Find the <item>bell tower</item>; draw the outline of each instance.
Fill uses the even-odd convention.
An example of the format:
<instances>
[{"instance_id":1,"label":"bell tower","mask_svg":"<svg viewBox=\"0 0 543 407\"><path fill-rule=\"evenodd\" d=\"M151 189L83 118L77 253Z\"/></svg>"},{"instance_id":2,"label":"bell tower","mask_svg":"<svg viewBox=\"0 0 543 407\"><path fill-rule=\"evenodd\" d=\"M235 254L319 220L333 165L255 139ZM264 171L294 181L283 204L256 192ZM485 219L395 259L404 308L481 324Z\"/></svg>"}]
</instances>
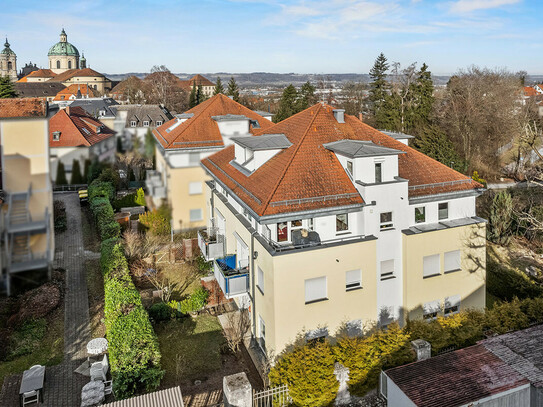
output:
<instances>
[{"instance_id":1,"label":"bell tower","mask_svg":"<svg viewBox=\"0 0 543 407\"><path fill-rule=\"evenodd\" d=\"M17 75L16 54L11 50L10 45L7 38L5 42L4 47L0 54L0 76L9 76L12 80L17 81Z\"/></svg>"}]
</instances>

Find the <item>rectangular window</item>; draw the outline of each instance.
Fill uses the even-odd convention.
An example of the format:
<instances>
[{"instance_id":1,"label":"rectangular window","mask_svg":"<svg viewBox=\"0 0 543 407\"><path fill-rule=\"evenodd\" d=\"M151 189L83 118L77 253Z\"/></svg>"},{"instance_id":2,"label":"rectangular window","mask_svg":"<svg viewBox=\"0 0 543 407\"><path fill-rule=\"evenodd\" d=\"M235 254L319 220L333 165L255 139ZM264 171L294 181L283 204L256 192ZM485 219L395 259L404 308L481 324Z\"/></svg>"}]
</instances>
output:
<instances>
[{"instance_id":1,"label":"rectangular window","mask_svg":"<svg viewBox=\"0 0 543 407\"><path fill-rule=\"evenodd\" d=\"M203 194L203 189L202 182L190 182L189 185L189 195Z\"/></svg>"},{"instance_id":2,"label":"rectangular window","mask_svg":"<svg viewBox=\"0 0 543 407\"><path fill-rule=\"evenodd\" d=\"M291 221L291 241L295 242L294 241L294 232L302 229L302 220L293 220L295 221Z\"/></svg>"},{"instance_id":3,"label":"rectangular window","mask_svg":"<svg viewBox=\"0 0 543 407\"><path fill-rule=\"evenodd\" d=\"M353 162L351 161L347 161L347 171L349 175L353 176Z\"/></svg>"},{"instance_id":4,"label":"rectangular window","mask_svg":"<svg viewBox=\"0 0 543 407\"><path fill-rule=\"evenodd\" d=\"M415 223L424 223L425 221L425 207L423 206L421 207L416 207L415 210Z\"/></svg>"},{"instance_id":5,"label":"rectangular window","mask_svg":"<svg viewBox=\"0 0 543 407\"><path fill-rule=\"evenodd\" d=\"M435 300L424 304L423 307L423 315L424 319L429 320L435 319L440 311L441 311L441 306L439 300Z\"/></svg>"},{"instance_id":6,"label":"rectangular window","mask_svg":"<svg viewBox=\"0 0 543 407\"><path fill-rule=\"evenodd\" d=\"M385 212L380 214L380 230L389 229L393 227L392 215L392 212Z\"/></svg>"},{"instance_id":7,"label":"rectangular window","mask_svg":"<svg viewBox=\"0 0 543 407\"><path fill-rule=\"evenodd\" d=\"M149 121L144 121L143 124L144 127L149 127Z\"/></svg>"},{"instance_id":8,"label":"rectangular window","mask_svg":"<svg viewBox=\"0 0 543 407\"><path fill-rule=\"evenodd\" d=\"M352 290L359 288L361 288L361 270L352 270L346 272L346 289L347 291Z\"/></svg>"},{"instance_id":9,"label":"rectangular window","mask_svg":"<svg viewBox=\"0 0 543 407\"><path fill-rule=\"evenodd\" d=\"M327 290L326 283L327 281L325 276L323 277L314 278L305 280L305 302L306 304L318 301L327 299Z\"/></svg>"},{"instance_id":10,"label":"rectangular window","mask_svg":"<svg viewBox=\"0 0 543 407\"><path fill-rule=\"evenodd\" d=\"M198 166L200 163L200 154L198 153L189 153L189 165L192 166Z\"/></svg>"},{"instance_id":11,"label":"rectangular window","mask_svg":"<svg viewBox=\"0 0 543 407\"><path fill-rule=\"evenodd\" d=\"M328 330L326 327L322 327L314 330L308 331L306 334L306 340L309 342L322 342L328 335Z\"/></svg>"},{"instance_id":12,"label":"rectangular window","mask_svg":"<svg viewBox=\"0 0 543 407\"><path fill-rule=\"evenodd\" d=\"M131 126L132 127L136 127L137 126L137 122L136 121L132 121L130 122Z\"/></svg>"},{"instance_id":13,"label":"rectangular window","mask_svg":"<svg viewBox=\"0 0 543 407\"><path fill-rule=\"evenodd\" d=\"M156 125L157 127L162 125L164 123L161 121L156 121Z\"/></svg>"},{"instance_id":14,"label":"rectangular window","mask_svg":"<svg viewBox=\"0 0 543 407\"><path fill-rule=\"evenodd\" d=\"M444 257L444 269L445 273L450 272L457 271L461 270L461 255L460 250L454 250L456 251L445 252Z\"/></svg>"},{"instance_id":15,"label":"rectangular window","mask_svg":"<svg viewBox=\"0 0 543 407\"><path fill-rule=\"evenodd\" d=\"M277 241L280 242L284 242L288 240L288 226L287 222L281 222L277 224Z\"/></svg>"},{"instance_id":16,"label":"rectangular window","mask_svg":"<svg viewBox=\"0 0 543 407\"><path fill-rule=\"evenodd\" d=\"M455 295L453 296L447 297L445 298L444 307L444 315L446 316L455 314L459 312L460 308L461 299L460 295Z\"/></svg>"},{"instance_id":17,"label":"rectangular window","mask_svg":"<svg viewBox=\"0 0 543 407\"><path fill-rule=\"evenodd\" d=\"M308 229L311 231L315 230L314 229L314 220L315 219L312 218L308 219Z\"/></svg>"},{"instance_id":18,"label":"rectangular window","mask_svg":"<svg viewBox=\"0 0 543 407\"><path fill-rule=\"evenodd\" d=\"M363 333L363 323L361 319L357 319L357 320L348 321L345 326L347 335L353 337L361 336Z\"/></svg>"},{"instance_id":19,"label":"rectangular window","mask_svg":"<svg viewBox=\"0 0 543 407\"><path fill-rule=\"evenodd\" d=\"M381 261L381 280L385 280L387 279L394 278L394 259L390 259L392 260Z\"/></svg>"},{"instance_id":20,"label":"rectangular window","mask_svg":"<svg viewBox=\"0 0 543 407\"><path fill-rule=\"evenodd\" d=\"M435 255L425 256L423 259L423 277L428 277L440 274L440 256L441 255L437 254Z\"/></svg>"},{"instance_id":21,"label":"rectangular window","mask_svg":"<svg viewBox=\"0 0 543 407\"><path fill-rule=\"evenodd\" d=\"M191 222L195 222L202 221L203 219L203 210L201 209L190 209L190 220Z\"/></svg>"},{"instance_id":22,"label":"rectangular window","mask_svg":"<svg viewBox=\"0 0 543 407\"><path fill-rule=\"evenodd\" d=\"M257 269L257 286L260 290L263 295L264 293L264 275L263 271L259 266Z\"/></svg>"},{"instance_id":23,"label":"rectangular window","mask_svg":"<svg viewBox=\"0 0 543 407\"><path fill-rule=\"evenodd\" d=\"M340 215L336 215L336 232L347 231L348 231L348 214L338 214Z\"/></svg>"},{"instance_id":24,"label":"rectangular window","mask_svg":"<svg viewBox=\"0 0 543 407\"><path fill-rule=\"evenodd\" d=\"M448 218L448 204L447 202L445 203L439 203L438 206L438 218L439 220L443 220Z\"/></svg>"},{"instance_id":25,"label":"rectangular window","mask_svg":"<svg viewBox=\"0 0 543 407\"><path fill-rule=\"evenodd\" d=\"M382 181L382 163L375 163L375 183L381 183Z\"/></svg>"}]
</instances>

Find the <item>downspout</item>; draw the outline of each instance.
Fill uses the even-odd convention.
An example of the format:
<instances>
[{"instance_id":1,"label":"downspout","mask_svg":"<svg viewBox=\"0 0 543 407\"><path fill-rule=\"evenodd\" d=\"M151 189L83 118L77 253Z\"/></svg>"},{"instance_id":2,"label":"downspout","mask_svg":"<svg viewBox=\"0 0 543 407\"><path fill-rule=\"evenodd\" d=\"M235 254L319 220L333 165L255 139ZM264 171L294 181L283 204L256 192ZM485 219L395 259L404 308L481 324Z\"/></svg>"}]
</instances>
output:
<instances>
[{"instance_id":1,"label":"downspout","mask_svg":"<svg viewBox=\"0 0 543 407\"><path fill-rule=\"evenodd\" d=\"M254 336L256 340L256 327L255 292L255 287L254 268L255 264L254 259L255 261L254 254L254 239L257 232L255 229L251 234L251 249L250 253L251 263L251 297L250 295L252 306L252 310L253 328L254 332L253 336Z\"/></svg>"}]
</instances>

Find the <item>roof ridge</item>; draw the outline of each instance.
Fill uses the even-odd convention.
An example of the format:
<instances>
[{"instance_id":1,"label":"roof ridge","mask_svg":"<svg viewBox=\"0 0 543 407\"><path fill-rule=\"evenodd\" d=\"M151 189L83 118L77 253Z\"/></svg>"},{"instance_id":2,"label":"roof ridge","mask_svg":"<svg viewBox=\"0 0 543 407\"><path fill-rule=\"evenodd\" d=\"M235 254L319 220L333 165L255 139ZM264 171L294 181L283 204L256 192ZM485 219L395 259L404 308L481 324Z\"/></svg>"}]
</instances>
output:
<instances>
[{"instance_id":1,"label":"roof ridge","mask_svg":"<svg viewBox=\"0 0 543 407\"><path fill-rule=\"evenodd\" d=\"M267 199L263 202L263 206L262 213L265 213L268 207L273 196L277 190L281 182L284 178L290 166L302 144L318 114L322 108L322 104L317 104L317 110L306 128L295 149L290 158L284 167L281 174L276 183L272 189ZM294 114L291 118L295 116ZM308 110L312 108L308 108ZM303 112L299 112L298 114Z\"/></svg>"}]
</instances>

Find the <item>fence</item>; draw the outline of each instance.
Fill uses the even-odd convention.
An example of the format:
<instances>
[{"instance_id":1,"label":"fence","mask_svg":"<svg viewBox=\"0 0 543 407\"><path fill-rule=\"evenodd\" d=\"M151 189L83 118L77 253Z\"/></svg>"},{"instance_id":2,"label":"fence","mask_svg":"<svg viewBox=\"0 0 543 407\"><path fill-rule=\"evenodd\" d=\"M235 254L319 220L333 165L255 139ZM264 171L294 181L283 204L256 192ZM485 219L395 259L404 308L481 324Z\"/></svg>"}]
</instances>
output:
<instances>
[{"instance_id":1,"label":"fence","mask_svg":"<svg viewBox=\"0 0 543 407\"><path fill-rule=\"evenodd\" d=\"M290 405L292 401L289 395L288 386L286 385L276 387L267 389L260 391L253 391L253 407L282 407Z\"/></svg>"},{"instance_id":2,"label":"fence","mask_svg":"<svg viewBox=\"0 0 543 407\"><path fill-rule=\"evenodd\" d=\"M67 185L54 185L53 187L53 191L60 192L77 191L83 188L85 189L89 186L86 184L71 184Z\"/></svg>"}]
</instances>

